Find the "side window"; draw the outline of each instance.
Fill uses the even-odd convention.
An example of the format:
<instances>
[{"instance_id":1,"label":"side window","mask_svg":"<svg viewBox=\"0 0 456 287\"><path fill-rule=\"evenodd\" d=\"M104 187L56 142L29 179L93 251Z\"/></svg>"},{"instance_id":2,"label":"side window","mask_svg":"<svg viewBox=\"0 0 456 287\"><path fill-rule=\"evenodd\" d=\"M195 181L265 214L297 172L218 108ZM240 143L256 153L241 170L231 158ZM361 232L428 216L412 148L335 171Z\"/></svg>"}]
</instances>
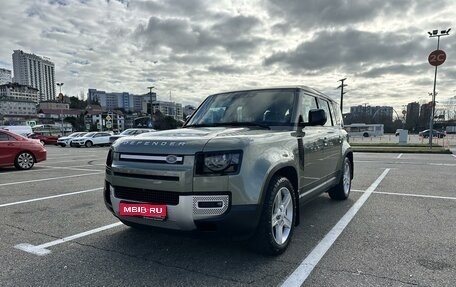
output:
<instances>
[{"instance_id":1,"label":"side window","mask_svg":"<svg viewBox=\"0 0 456 287\"><path fill-rule=\"evenodd\" d=\"M16 140L12 137L4 133L0 132L0 141L14 141Z\"/></svg>"},{"instance_id":2,"label":"side window","mask_svg":"<svg viewBox=\"0 0 456 287\"><path fill-rule=\"evenodd\" d=\"M339 105L337 103L333 102L334 122L335 125L341 126L343 125L343 121L342 116Z\"/></svg>"},{"instance_id":3,"label":"side window","mask_svg":"<svg viewBox=\"0 0 456 287\"><path fill-rule=\"evenodd\" d=\"M301 110L304 122L308 122L309 120L308 115L310 110L314 109L318 109L317 108L316 98L312 96L304 94L303 93L303 97Z\"/></svg>"},{"instance_id":4,"label":"side window","mask_svg":"<svg viewBox=\"0 0 456 287\"><path fill-rule=\"evenodd\" d=\"M333 125L332 120L331 114L331 110L328 102L325 100L318 98L317 100L319 108L324 110L326 114L327 118L327 120L324 126L331 126Z\"/></svg>"}]
</instances>

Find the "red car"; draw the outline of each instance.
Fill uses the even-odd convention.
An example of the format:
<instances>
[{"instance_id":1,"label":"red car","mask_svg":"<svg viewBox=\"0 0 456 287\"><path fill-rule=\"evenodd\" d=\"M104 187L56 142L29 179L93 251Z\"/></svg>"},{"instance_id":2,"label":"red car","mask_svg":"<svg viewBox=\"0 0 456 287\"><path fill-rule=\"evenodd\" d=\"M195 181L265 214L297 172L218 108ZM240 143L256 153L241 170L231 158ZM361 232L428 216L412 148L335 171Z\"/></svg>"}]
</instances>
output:
<instances>
[{"instance_id":1,"label":"red car","mask_svg":"<svg viewBox=\"0 0 456 287\"><path fill-rule=\"evenodd\" d=\"M46 132L35 132L30 134L26 137L33 139L37 139L44 144L49 144L56 145L59 137L51 134L52 133Z\"/></svg>"},{"instance_id":2,"label":"red car","mask_svg":"<svg viewBox=\"0 0 456 287\"><path fill-rule=\"evenodd\" d=\"M14 166L18 169L26 170L32 168L36 162L40 162L46 160L47 152L43 145L39 141L27 138L17 134L4 130L0 130L0 167L10 166Z\"/></svg>"}]
</instances>

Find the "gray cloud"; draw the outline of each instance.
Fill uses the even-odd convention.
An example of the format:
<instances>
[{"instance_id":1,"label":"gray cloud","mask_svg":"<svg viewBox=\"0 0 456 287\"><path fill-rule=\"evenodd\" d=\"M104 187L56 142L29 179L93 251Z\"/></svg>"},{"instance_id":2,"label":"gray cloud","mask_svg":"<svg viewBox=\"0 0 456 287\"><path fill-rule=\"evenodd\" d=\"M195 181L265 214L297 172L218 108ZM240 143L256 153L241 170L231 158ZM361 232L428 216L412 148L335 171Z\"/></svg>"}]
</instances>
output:
<instances>
[{"instance_id":1,"label":"gray cloud","mask_svg":"<svg viewBox=\"0 0 456 287\"><path fill-rule=\"evenodd\" d=\"M311 0L305 1L283 0L266 0L265 2L270 16L278 16L283 19L286 23L290 23L296 26L308 29L359 23L359 22L370 21L377 16L386 14L390 17L398 13L404 14L412 8L410 1L404 0L390 1L362 0L341 1L325 0Z\"/></svg>"},{"instance_id":2,"label":"gray cloud","mask_svg":"<svg viewBox=\"0 0 456 287\"><path fill-rule=\"evenodd\" d=\"M317 34L314 39L302 43L292 50L277 52L266 58L264 62L266 66L277 64L291 71L307 72L312 71L326 71L335 69L358 70L365 70L367 65L379 63L389 63L418 60L424 52L422 47L417 39L407 38L402 37L396 34L388 33L381 34L348 29L344 31L323 31Z\"/></svg>"},{"instance_id":3,"label":"gray cloud","mask_svg":"<svg viewBox=\"0 0 456 287\"><path fill-rule=\"evenodd\" d=\"M404 64L395 64L386 66L376 67L371 68L364 72L358 73L357 76L365 77L369 78L373 78L388 74L388 75L392 75L396 74L405 75L416 76L420 74L429 70L429 64L421 63L423 64L414 64L410 65Z\"/></svg>"},{"instance_id":4,"label":"gray cloud","mask_svg":"<svg viewBox=\"0 0 456 287\"><path fill-rule=\"evenodd\" d=\"M227 16L223 17L216 23L207 27L193 22L187 19L177 18L159 18L154 16L149 18L147 25L139 25L134 32L134 39L142 44L142 49L150 51L160 51L160 49L169 49L174 53L210 53L220 48L236 57L254 50L257 47L266 41L258 36L253 35L253 31L256 26L260 24L259 18L240 16L229 17Z\"/></svg>"}]
</instances>

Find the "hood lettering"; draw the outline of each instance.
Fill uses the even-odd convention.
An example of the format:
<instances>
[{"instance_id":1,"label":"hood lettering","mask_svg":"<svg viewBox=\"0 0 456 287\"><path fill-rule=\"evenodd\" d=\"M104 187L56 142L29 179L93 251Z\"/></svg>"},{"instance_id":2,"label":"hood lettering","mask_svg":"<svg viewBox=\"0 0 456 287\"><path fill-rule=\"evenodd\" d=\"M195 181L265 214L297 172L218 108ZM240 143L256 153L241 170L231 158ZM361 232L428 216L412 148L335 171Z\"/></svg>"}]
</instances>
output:
<instances>
[{"instance_id":1,"label":"hood lettering","mask_svg":"<svg viewBox=\"0 0 456 287\"><path fill-rule=\"evenodd\" d=\"M148 145L157 146L185 146L186 142L178 142L174 141L170 142L166 141L148 141L132 140L129 140L121 142L121 145L139 145L150 146Z\"/></svg>"}]
</instances>

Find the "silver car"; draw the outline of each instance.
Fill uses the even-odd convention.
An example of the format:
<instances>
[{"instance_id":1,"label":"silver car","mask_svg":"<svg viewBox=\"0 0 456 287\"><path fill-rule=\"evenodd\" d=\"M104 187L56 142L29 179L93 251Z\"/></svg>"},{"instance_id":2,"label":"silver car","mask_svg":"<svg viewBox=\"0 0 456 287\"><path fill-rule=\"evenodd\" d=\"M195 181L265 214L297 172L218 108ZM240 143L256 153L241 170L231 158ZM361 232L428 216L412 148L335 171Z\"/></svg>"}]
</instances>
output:
<instances>
[{"instance_id":1,"label":"silver car","mask_svg":"<svg viewBox=\"0 0 456 287\"><path fill-rule=\"evenodd\" d=\"M349 197L353 172L353 154L342 126L342 117L338 105L328 97L313 89L302 86L234 91L209 96L192 115L181 129L162 131L117 140L110 149L107 159L104 198L107 208L126 225L139 228L146 226L185 231L214 232L227 236L248 238L253 248L265 253L277 255L283 252L290 243L294 229L299 224L300 204L326 191L332 199L343 200Z\"/></svg>"},{"instance_id":2,"label":"silver car","mask_svg":"<svg viewBox=\"0 0 456 287\"><path fill-rule=\"evenodd\" d=\"M72 140L76 138L84 136L88 132L76 132L67 136L59 137L57 141L57 145L61 146L62 147L70 146Z\"/></svg>"}]
</instances>

